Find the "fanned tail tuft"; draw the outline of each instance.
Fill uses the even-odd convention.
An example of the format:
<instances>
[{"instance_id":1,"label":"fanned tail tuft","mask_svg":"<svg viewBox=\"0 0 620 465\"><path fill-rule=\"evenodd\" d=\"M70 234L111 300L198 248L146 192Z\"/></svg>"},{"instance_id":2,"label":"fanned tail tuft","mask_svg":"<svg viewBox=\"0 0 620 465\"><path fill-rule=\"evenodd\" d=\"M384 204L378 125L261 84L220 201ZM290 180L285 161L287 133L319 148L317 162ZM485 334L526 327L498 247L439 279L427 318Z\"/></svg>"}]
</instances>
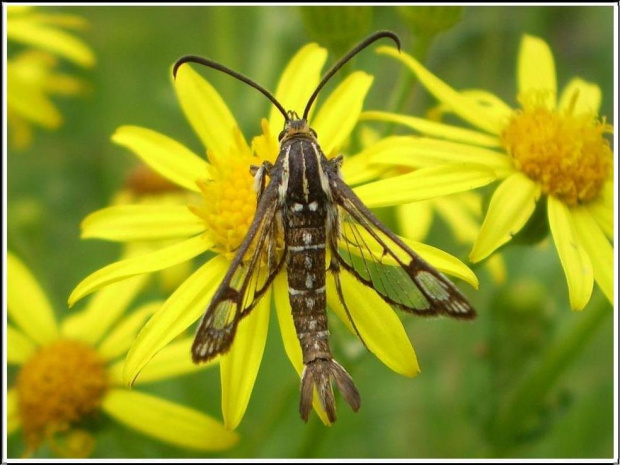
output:
<instances>
[{"instance_id":1,"label":"fanned tail tuft","mask_svg":"<svg viewBox=\"0 0 620 465\"><path fill-rule=\"evenodd\" d=\"M327 414L329 421L333 422L337 420L335 401L332 388L331 380L334 380L338 389L345 400L355 412L360 408L361 400L359 393L352 379L342 366L332 359L328 360L324 359L315 359L306 365L302 376L301 385L300 413L303 420L307 422L312 405L313 393L313 387L317 388L318 395L322 405Z\"/></svg>"}]
</instances>

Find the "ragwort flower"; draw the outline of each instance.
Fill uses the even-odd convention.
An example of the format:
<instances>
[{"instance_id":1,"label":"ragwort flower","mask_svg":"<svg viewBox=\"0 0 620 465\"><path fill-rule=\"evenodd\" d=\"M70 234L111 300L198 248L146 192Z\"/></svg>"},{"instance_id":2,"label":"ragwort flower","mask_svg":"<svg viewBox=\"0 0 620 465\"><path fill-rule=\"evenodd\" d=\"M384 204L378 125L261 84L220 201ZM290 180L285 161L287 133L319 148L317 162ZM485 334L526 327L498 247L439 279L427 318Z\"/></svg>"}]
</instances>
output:
<instances>
[{"instance_id":1,"label":"ragwort flower","mask_svg":"<svg viewBox=\"0 0 620 465\"><path fill-rule=\"evenodd\" d=\"M163 177L140 162L129 173L123 185L114 195L110 203L114 206L140 204L153 206L168 205L186 205L190 203L194 203L199 200L200 194L185 189ZM159 271L157 282L159 287L166 293L170 293L192 273L192 261L187 261ZM139 255L160 249L174 243L175 239L151 240L132 242L130 237L124 244L124 252L129 255ZM124 227L130 227L129 223ZM82 237L88 237L85 233Z\"/></svg>"},{"instance_id":2,"label":"ragwort flower","mask_svg":"<svg viewBox=\"0 0 620 465\"><path fill-rule=\"evenodd\" d=\"M64 31L63 29L83 29L87 24L81 17L65 14L54 14L46 13L44 8L37 8L22 6L8 6L7 11L7 40L26 48L7 60L7 107L8 125L13 145L19 149L30 145L32 137L32 124L49 129L57 129L62 123L62 115L50 98L51 95L76 95L84 92L87 86L82 80L58 71L58 58L64 58L82 67L92 67L95 62L94 54L83 41Z\"/></svg>"},{"instance_id":3,"label":"ragwort flower","mask_svg":"<svg viewBox=\"0 0 620 465\"><path fill-rule=\"evenodd\" d=\"M370 111L361 118L386 120L406 125L430 137L422 137L409 144L409 166L417 168L441 165L458 167L465 163L479 164L493 170L495 180L502 180L491 199L485 219L470 256L474 263L485 259L522 229L532 215L538 202L545 200L549 225L568 284L571 308L581 310L589 301L595 280L609 301L613 300L613 153L605 135L614 129L598 116L601 100L600 87L579 78L573 78L557 99L555 66L551 50L543 40L527 35L522 38L517 68L519 109L513 109L492 93L480 90L458 92L434 76L412 57L382 46L378 51L399 60L413 71L424 86L440 101L442 106L477 128L472 130L408 116ZM397 160L375 157L372 161L379 164L403 164L403 157ZM435 193L440 196L446 193L439 185Z\"/></svg>"},{"instance_id":4,"label":"ragwort flower","mask_svg":"<svg viewBox=\"0 0 620 465\"><path fill-rule=\"evenodd\" d=\"M126 361L124 379L131 384L154 355L201 316L229 267L233 256L248 230L256 208L256 195L249 167L267 161L274 162L278 153L277 135L283 127L284 117L274 108L269 119L262 119L262 134L254 139L251 146L247 143L227 106L212 86L187 65L178 69L174 87L186 116L206 148L208 162L171 138L145 128L127 126L119 128L112 138L115 142L132 150L151 168L188 190L202 194L202 202L188 207L130 205L105 209L92 214L83 222L83 234L110 240L176 239L177 243L146 255L114 263L85 278L70 295L70 304L96 289L135 275L153 272L190 259L208 251L215 254L179 287L139 333ZM298 374L303 374L303 360L292 317L285 272L282 272L256 307L239 325L231 349L220 358L223 418L227 427L237 428L246 410L265 347L272 293L285 350ZM414 351L395 312L374 293L351 277L342 276L344 297L350 299L352 316L368 348L392 370L413 377L419 370ZM355 125L373 78L362 72L354 72L334 90L311 120L324 152L333 155L343 145ZM294 56L281 78L274 96L285 108L300 112L319 81L321 69L326 59L326 51L314 43L304 47ZM431 247L415 243L412 247L438 268L477 284L475 275L458 260ZM349 329L354 331L336 295L334 282L328 284L328 303ZM351 163L350 173L360 178L367 177L361 164ZM324 423L329 422L315 395L314 407ZM367 197L368 204L380 199Z\"/></svg>"},{"instance_id":5,"label":"ragwort flower","mask_svg":"<svg viewBox=\"0 0 620 465\"><path fill-rule=\"evenodd\" d=\"M8 364L19 367L15 385L7 392L7 428L9 434L21 429L28 449L26 454L32 454L45 441L57 455L68 457L86 457L93 451L94 437L80 428L80 422L103 412L119 422L148 435L177 446L204 451L218 451L232 447L238 441L238 436L207 415L149 394L127 390L122 385L122 359L144 321L161 306L161 302L153 302L142 305L125 318L123 314L146 281L146 276L138 276L113 285L95 294L84 309L58 322L45 294L28 269L17 257L8 253L8 315L11 321L7 326ZM177 340L159 353L142 375L140 382L152 382L194 371L198 368L183 356L189 349L192 340L186 338Z\"/></svg>"},{"instance_id":6,"label":"ragwort flower","mask_svg":"<svg viewBox=\"0 0 620 465\"><path fill-rule=\"evenodd\" d=\"M400 203L393 207L398 230L404 237L420 242L426 239L433 223L438 219L444 222L459 243L471 245L475 241L483 218L482 197L479 193L468 190L472 187L471 183L460 185L452 183L449 187L454 190L455 194L435 197L426 190L408 192L417 200L410 203ZM366 157L359 157L358 172L362 172L384 179L390 179L416 170L407 166L408 152L418 142L416 137L392 136L383 140L395 142L393 150L385 164L377 163L377 159L385 160L386 153L380 154L366 152ZM485 266L495 283L501 284L505 281L507 272L502 256L496 253L485 262ZM363 145L372 148L382 144L375 145L379 136L372 128L364 127L360 138ZM485 173L478 168L468 172L471 177ZM432 174L427 170L426 175L439 181L438 173ZM361 115L362 120L367 114L371 115L375 112L366 112ZM367 165L363 166L362 158L364 158ZM404 164L398 164L399 157ZM481 182L487 182L482 177ZM459 191L465 189L464 193Z\"/></svg>"}]
</instances>

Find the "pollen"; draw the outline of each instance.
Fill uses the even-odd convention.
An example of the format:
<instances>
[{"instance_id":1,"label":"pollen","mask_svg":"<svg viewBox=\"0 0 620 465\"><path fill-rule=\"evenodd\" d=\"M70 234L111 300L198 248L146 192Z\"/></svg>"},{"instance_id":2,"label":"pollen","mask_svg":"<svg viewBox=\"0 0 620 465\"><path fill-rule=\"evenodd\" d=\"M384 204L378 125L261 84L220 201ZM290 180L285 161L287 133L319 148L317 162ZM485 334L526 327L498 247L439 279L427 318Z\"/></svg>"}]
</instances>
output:
<instances>
[{"instance_id":1,"label":"pollen","mask_svg":"<svg viewBox=\"0 0 620 465\"><path fill-rule=\"evenodd\" d=\"M18 399L18 409L26 443L30 450L36 449L43 438L49 438L59 431L65 431L73 424L93 413L99 406L102 398L108 387L108 376L103 362L92 348L84 343L70 340L60 340L42 348L24 364L17 378L16 386Z\"/></svg>"},{"instance_id":2,"label":"pollen","mask_svg":"<svg viewBox=\"0 0 620 465\"><path fill-rule=\"evenodd\" d=\"M227 163L214 164L211 173L212 177L209 181L197 181L203 197L202 206L191 205L190 209L205 222L207 233L215 245L213 249L231 259L236 250L240 245L247 233L255 213L257 201L257 195L254 189L254 179L250 172L250 166L259 164L256 157L243 157L238 161L227 160Z\"/></svg>"},{"instance_id":3,"label":"pollen","mask_svg":"<svg viewBox=\"0 0 620 465\"><path fill-rule=\"evenodd\" d=\"M610 177L613 166L613 155L609 142L603 135L612 131L612 127L590 112L575 113L574 108L578 93L573 94L572 104L562 112L548 109L542 102L541 92L529 92L519 97L522 109L515 114L502 133L502 142L505 148L514 161L515 167L539 184L545 194L554 196L570 206L586 203L595 199L599 194L605 181Z\"/></svg>"}]
</instances>

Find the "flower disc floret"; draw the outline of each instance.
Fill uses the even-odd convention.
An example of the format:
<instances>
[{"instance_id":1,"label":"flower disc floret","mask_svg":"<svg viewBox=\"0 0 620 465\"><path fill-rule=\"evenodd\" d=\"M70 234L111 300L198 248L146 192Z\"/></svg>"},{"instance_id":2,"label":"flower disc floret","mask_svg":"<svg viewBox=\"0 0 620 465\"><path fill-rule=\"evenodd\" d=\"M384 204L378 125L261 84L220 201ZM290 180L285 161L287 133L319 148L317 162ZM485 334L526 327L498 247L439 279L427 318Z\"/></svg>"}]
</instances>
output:
<instances>
[{"instance_id":1,"label":"flower disc floret","mask_svg":"<svg viewBox=\"0 0 620 465\"><path fill-rule=\"evenodd\" d=\"M523 109L517 112L502 132L502 143L514 160L515 166L533 180L540 184L542 191L557 198L570 206L589 202L597 198L605 182L609 177L613 164L613 155L608 141L603 134L610 130L608 125L600 121L592 113L573 114L572 107L563 112L549 110L535 92L525 93L521 101Z\"/></svg>"},{"instance_id":2,"label":"flower disc floret","mask_svg":"<svg viewBox=\"0 0 620 465\"><path fill-rule=\"evenodd\" d=\"M253 178L248 170L253 160L244 160L227 164L213 165L212 179L207 181L197 181L205 202L200 206L191 206L191 210L205 222L207 234L215 244L214 250L232 258L232 254L240 245L247 233L256 209L256 194L253 188Z\"/></svg>"},{"instance_id":3,"label":"flower disc floret","mask_svg":"<svg viewBox=\"0 0 620 465\"><path fill-rule=\"evenodd\" d=\"M18 393L20 417L22 421L25 438L29 447L35 449L44 436L66 429L69 425L94 412L99 406L109 384L105 365L93 348L81 342L70 340L59 340L54 343L44 347L24 365L18 376L16 387Z\"/></svg>"}]
</instances>

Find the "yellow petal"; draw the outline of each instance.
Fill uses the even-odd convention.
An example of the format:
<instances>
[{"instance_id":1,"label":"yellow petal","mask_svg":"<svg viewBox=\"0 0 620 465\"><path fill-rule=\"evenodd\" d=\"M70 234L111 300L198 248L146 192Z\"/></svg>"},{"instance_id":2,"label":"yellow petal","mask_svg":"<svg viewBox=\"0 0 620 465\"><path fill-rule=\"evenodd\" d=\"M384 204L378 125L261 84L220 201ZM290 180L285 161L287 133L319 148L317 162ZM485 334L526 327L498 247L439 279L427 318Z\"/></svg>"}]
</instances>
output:
<instances>
[{"instance_id":1,"label":"yellow petal","mask_svg":"<svg viewBox=\"0 0 620 465\"><path fill-rule=\"evenodd\" d=\"M409 136L388 136L388 137L380 139L375 143L365 148L355 156L345 160L343 164L343 169L346 169L349 161L360 160L366 160L366 163L381 164L384 158L390 157L393 162L388 164L401 165L401 160L407 160L410 156L411 151L415 149L420 139L419 137Z\"/></svg>"},{"instance_id":2,"label":"yellow petal","mask_svg":"<svg viewBox=\"0 0 620 465\"><path fill-rule=\"evenodd\" d=\"M354 190L367 207L372 208L403 204L431 198L474 189L490 183L497 179L493 171L481 165L461 164L451 164L425 168L406 174L374 182L356 187Z\"/></svg>"},{"instance_id":3,"label":"yellow petal","mask_svg":"<svg viewBox=\"0 0 620 465\"><path fill-rule=\"evenodd\" d=\"M566 205L552 196L548 196L548 215L550 228L567 280L571 305L572 310L582 310L590 299L593 287L593 272L591 260L580 242L580 237L576 234L574 222L570 211Z\"/></svg>"},{"instance_id":4,"label":"yellow petal","mask_svg":"<svg viewBox=\"0 0 620 465\"><path fill-rule=\"evenodd\" d=\"M316 132L322 151L327 155L331 154L333 150L341 148L357 123L365 99L374 77L362 72L355 72L350 75L335 89L321 106L311 125Z\"/></svg>"},{"instance_id":5,"label":"yellow petal","mask_svg":"<svg viewBox=\"0 0 620 465\"><path fill-rule=\"evenodd\" d=\"M312 43L301 48L289 62L283 72L276 88L275 97L287 111L296 111L301 118L306 104L319 82L321 70L327 57L327 51L316 44ZM271 134L278 135L283 128L284 118L276 108L272 107L270 112L269 125Z\"/></svg>"},{"instance_id":6,"label":"yellow petal","mask_svg":"<svg viewBox=\"0 0 620 465\"><path fill-rule=\"evenodd\" d=\"M218 156L226 156L235 142L235 130L237 124L226 103L212 86L188 65L184 64L178 69L174 85L179 101L187 118L197 135L201 140L206 148Z\"/></svg>"},{"instance_id":7,"label":"yellow petal","mask_svg":"<svg viewBox=\"0 0 620 465\"><path fill-rule=\"evenodd\" d=\"M393 155L393 159L397 159L409 157L410 151L414 148L418 138L407 136L391 136L382 139L365 148L355 156L345 158L342 168L343 177L347 183L351 185L366 182L376 178L387 169L380 165L380 161L375 163L375 160L379 161L386 157Z\"/></svg>"},{"instance_id":8,"label":"yellow petal","mask_svg":"<svg viewBox=\"0 0 620 465\"><path fill-rule=\"evenodd\" d=\"M56 107L50 100L45 93L43 87L43 82L30 82L23 74L24 71L16 67L9 61L7 65L7 93L8 97L7 108L13 115L17 115L33 123L49 129L57 129L62 123L62 115Z\"/></svg>"},{"instance_id":9,"label":"yellow petal","mask_svg":"<svg viewBox=\"0 0 620 465\"><path fill-rule=\"evenodd\" d=\"M61 333L66 337L82 341L94 346L107 332L129 306L148 281L148 275L139 275L110 285L100 290L92 296L84 310L70 315L64 319L61 325Z\"/></svg>"},{"instance_id":10,"label":"yellow petal","mask_svg":"<svg viewBox=\"0 0 620 465\"><path fill-rule=\"evenodd\" d=\"M431 121L427 119L379 111L366 111L361 114L360 121L374 120L397 123L408 127L428 136L487 147L498 147L500 144L499 138L495 136L491 136L487 134L442 123Z\"/></svg>"},{"instance_id":11,"label":"yellow petal","mask_svg":"<svg viewBox=\"0 0 620 465\"><path fill-rule=\"evenodd\" d=\"M17 392L15 388L10 388L12 389L8 389L6 399L6 414L7 422L6 424L7 428L6 432L7 436L18 430L21 426L21 421L19 416L18 403L18 396Z\"/></svg>"},{"instance_id":12,"label":"yellow petal","mask_svg":"<svg viewBox=\"0 0 620 465\"><path fill-rule=\"evenodd\" d=\"M102 209L88 215L81 224L81 238L96 238L123 242L157 240L162 240L193 236L205 230L205 225L203 221L189 210L186 205L121 205Z\"/></svg>"},{"instance_id":13,"label":"yellow petal","mask_svg":"<svg viewBox=\"0 0 620 465\"><path fill-rule=\"evenodd\" d=\"M474 272L458 259L445 251L423 243L414 241L401 237L400 239L423 259L439 271L463 280L477 289L479 284L477 277Z\"/></svg>"},{"instance_id":14,"label":"yellow petal","mask_svg":"<svg viewBox=\"0 0 620 465\"><path fill-rule=\"evenodd\" d=\"M102 403L102 409L114 419L140 432L176 446L204 451L221 451L234 446L238 441L238 435L234 432L226 430L221 424L209 416L187 407L144 393L119 389L112 389L105 396Z\"/></svg>"},{"instance_id":15,"label":"yellow petal","mask_svg":"<svg viewBox=\"0 0 620 465\"><path fill-rule=\"evenodd\" d=\"M7 312L12 321L33 341L39 345L43 345L52 342L58 338L58 328L53 311L45 294L26 266L13 253L7 252Z\"/></svg>"},{"instance_id":16,"label":"yellow petal","mask_svg":"<svg viewBox=\"0 0 620 465\"><path fill-rule=\"evenodd\" d=\"M399 226L399 230L404 237L415 240L420 241L426 238L431 226L433 218L432 201L429 200L400 205L396 209L396 216Z\"/></svg>"},{"instance_id":17,"label":"yellow petal","mask_svg":"<svg viewBox=\"0 0 620 465\"><path fill-rule=\"evenodd\" d=\"M107 362L123 355L128 351L135 339L136 335L143 325L146 320L162 307L164 301L156 301L145 304L132 311L132 313L121 320L106 336L97 349L98 354ZM107 289L114 287L110 286Z\"/></svg>"},{"instance_id":18,"label":"yellow petal","mask_svg":"<svg viewBox=\"0 0 620 465\"><path fill-rule=\"evenodd\" d=\"M6 9L7 14L7 18L12 20L16 17L26 14L31 14L34 10L34 6L30 5L9 5Z\"/></svg>"},{"instance_id":19,"label":"yellow petal","mask_svg":"<svg viewBox=\"0 0 620 465\"><path fill-rule=\"evenodd\" d=\"M115 262L94 272L79 283L68 298L70 307L78 300L92 292L113 283L137 275L157 271L191 259L211 248L213 244L205 237L201 235L150 253Z\"/></svg>"},{"instance_id":20,"label":"yellow petal","mask_svg":"<svg viewBox=\"0 0 620 465\"><path fill-rule=\"evenodd\" d=\"M346 272L341 272L340 277L344 299L357 329L367 348L392 370L400 374L411 377L417 375L420 370L414 350L400 321L394 310L379 297L377 293L357 281L353 276ZM330 275L327 282L327 299L330 307L354 334L355 332L338 296L333 275Z\"/></svg>"},{"instance_id":21,"label":"yellow petal","mask_svg":"<svg viewBox=\"0 0 620 465\"><path fill-rule=\"evenodd\" d=\"M112 141L131 150L145 163L155 171L171 181L189 190L200 192L196 184L196 180L204 180L209 178L208 165L205 161L181 144L166 136L152 130L135 126L122 126L116 130L112 137Z\"/></svg>"},{"instance_id":22,"label":"yellow petal","mask_svg":"<svg viewBox=\"0 0 620 465\"><path fill-rule=\"evenodd\" d=\"M461 95L475 102L480 106L485 108L485 111L493 115L493 118L505 122L512 116L514 110L500 98L496 95L484 90L478 89L467 89L460 91Z\"/></svg>"},{"instance_id":23,"label":"yellow petal","mask_svg":"<svg viewBox=\"0 0 620 465\"><path fill-rule=\"evenodd\" d=\"M171 341L198 319L202 315L229 267L230 263L221 256L217 256L206 263L184 281L174 293L169 297L164 305L146 324L139 333L127 355L124 371L123 380L124 384L131 384L150 360Z\"/></svg>"},{"instance_id":24,"label":"yellow petal","mask_svg":"<svg viewBox=\"0 0 620 465\"><path fill-rule=\"evenodd\" d=\"M546 108L555 109L556 105L557 91L557 83L554 59L551 50L545 41L536 37L528 35L524 35L522 39L519 52L517 69L518 91L519 95L532 90L544 91L548 92L544 100Z\"/></svg>"},{"instance_id":25,"label":"yellow petal","mask_svg":"<svg viewBox=\"0 0 620 465\"><path fill-rule=\"evenodd\" d=\"M501 253L497 253L488 258L485 262L484 265L493 280L494 284L499 285L497 286L504 285L506 282L508 272L507 271L506 263Z\"/></svg>"},{"instance_id":26,"label":"yellow petal","mask_svg":"<svg viewBox=\"0 0 620 465\"><path fill-rule=\"evenodd\" d=\"M439 100L447 105L457 115L476 127L492 134L500 134L504 121L492 113L494 112L488 112L484 107L473 100L462 95L431 73L412 57L404 52L400 52L392 47L387 47L383 46L377 49L378 53L390 56L400 61L412 71L418 78L424 87Z\"/></svg>"},{"instance_id":27,"label":"yellow petal","mask_svg":"<svg viewBox=\"0 0 620 465\"><path fill-rule=\"evenodd\" d=\"M33 131L29 122L21 116L11 109L10 103L7 102L7 123L9 140L9 147L19 150L25 149L31 145L33 137ZM8 97L9 101L12 97Z\"/></svg>"},{"instance_id":28,"label":"yellow petal","mask_svg":"<svg viewBox=\"0 0 620 465\"><path fill-rule=\"evenodd\" d=\"M601 289L610 302L613 304L614 282L614 255L613 247L607 239L599 226L590 213L589 208L585 206L581 206L570 209L570 214L572 215L575 232L580 244L583 248L589 257L593 268L594 278Z\"/></svg>"},{"instance_id":29,"label":"yellow petal","mask_svg":"<svg viewBox=\"0 0 620 465\"><path fill-rule=\"evenodd\" d=\"M385 168L377 165L370 165L367 157L358 154L358 155L351 157L346 157L342 166L342 175L344 180L350 185L354 185L364 183L377 178L385 171Z\"/></svg>"},{"instance_id":30,"label":"yellow petal","mask_svg":"<svg viewBox=\"0 0 620 465\"><path fill-rule=\"evenodd\" d=\"M473 243L480 229L480 223L478 218L460 202L458 196L452 196L448 197L434 199L433 204L439 216L447 223L455 237L459 242L466 243Z\"/></svg>"},{"instance_id":31,"label":"yellow petal","mask_svg":"<svg viewBox=\"0 0 620 465\"><path fill-rule=\"evenodd\" d=\"M241 421L246 411L263 355L267 334L271 302L271 292L268 291L252 311L250 315L246 317L239 323L233 344L228 352L220 358L220 364L222 395L222 409L225 426L229 429L235 429Z\"/></svg>"},{"instance_id":32,"label":"yellow petal","mask_svg":"<svg viewBox=\"0 0 620 465\"><path fill-rule=\"evenodd\" d=\"M160 271L158 277L159 281L159 285L166 294L169 294L173 291L192 273L194 269L192 261L181 263L178 264Z\"/></svg>"},{"instance_id":33,"label":"yellow petal","mask_svg":"<svg viewBox=\"0 0 620 465\"><path fill-rule=\"evenodd\" d=\"M386 165L405 166L413 168L419 168L456 163L476 164L487 167L495 172L498 177L505 177L515 171L511 160L505 153L465 144L428 138L398 137L391 141L389 145L385 141L393 138L388 138L377 144L382 150L375 148L377 152L369 156L369 161L374 164Z\"/></svg>"},{"instance_id":34,"label":"yellow petal","mask_svg":"<svg viewBox=\"0 0 620 465\"><path fill-rule=\"evenodd\" d=\"M560 112L564 112L570 110L573 114L578 115L582 113L587 113L591 115L597 115L600 109L602 98L601 90L599 86L579 78L573 78L564 89L559 99L558 108Z\"/></svg>"},{"instance_id":35,"label":"yellow petal","mask_svg":"<svg viewBox=\"0 0 620 465\"><path fill-rule=\"evenodd\" d=\"M603 231L610 240L614 240L614 200L613 181L609 181L604 184L600 196L588 205L588 209Z\"/></svg>"},{"instance_id":36,"label":"yellow petal","mask_svg":"<svg viewBox=\"0 0 620 465\"><path fill-rule=\"evenodd\" d=\"M540 196L540 187L519 171L504 180L494 192L484 221L469 257L472 262L477 262L484 259L502 245L509 241L526 223L534 211L537 202Z\"/></svg>"},{"instance_id":37,"label":"yellow petal","mask_svg":"<svg viewBox=\"0 0 620 465\"><path fill-rule=\"evenodd\" d=\"M34 343L20 331L8 323L6 327L7 343L7 363L11 365L20 365L27 361L35 352L37 349Z\"/></svg>"},{"instance_id":38,"label":"yellow petal","mask_svg":"<svg viewBox=\"0 0 620 465\"><path fill-rule=\"evenodd\" d=\"M32 21L49 25L58 26L69 29L80 30L88 29L87 28L89 24L83 17L75 15L54 13L55 14L34 13L28 16Z\"/></svg>"},{"instance_id":39,"label":"yellow petal","mask_svg":"<svg viewBox=\"0 0 620 465\"><path fill-rule=\"evenodd\" d=\"M204 363L197 364L192 361L191 352L191 346L195 337L190 336L171 343L169 344L156 354L140 373L135 384L139 385L158 381L173 378L212 367L218 364L220 360L217 358ZM117 364L122 370L123 366L122 363ZM121 370L118 374L122 374Z\"/></svg>"},{"instance_id":40,"label":"yellow petal","mask_svg":"<svg viewBox=\"0 0 620 465\"><path fill-rule=\"evenodd\" d=\"M292 317L292 310L290 304L288 293L288 285L286 273L282 272L276 278L273 285L274 293L274 301L278 317L278 321L285 351L293 366L300 376L303 369L303 356Z\"/></svg>"},{"instance_id":41,"label":"yellow petal","mask_svg":"<svg viewBox=\"0 0 620 465\"><path fill-rule=\"evenodd\" d=\"M477 105L484 108L487 113L495 120L507 122L512 115L514 110L496 95L481 89L465 89L460 91L461 96L465 97ZM426 117L431 120L435 121L439 121L443 118L445 114L452 114L453 110L449 105L444 102L437 105L426 112ZM501 145L496 137L496 145Z\"/></svg>"},{"instance_id":42,"label":"yellow petal","mask_svg":"<svg viewBox=\"0 0 620 465\"><path fill-rule=\"evenodd\" d=\"M95 57L91 49L87 46L85 42L77 38L58 29L35 23L28 19L12 19L7 30L7 39L16 41L39 48L68 59L79 65L87 67L92 67L95 63Z\"/></svg>"},{"instance_id":43,"label":"yellow petal","mask_svg":"<svg viewBox=\"0 0 620 465\"><path fill-rule=\"evenodd\" d=\"M259 159L269 161L274 164L279 151L279 145L276 136L270 132L269 124L266 118L262 118L261 121L262 134L253 138L252 141L252 149Z\"/></svg>"},{"instance_id":44,"label":"yellow petal","mask_svg":"<svg viewBox=\"0 0 620 465\"><path fill-rule=\"evenodd\" d=\"M52 94L67 96L78 95L84 93L89 89L89 85L84 81L69 75L57 73L48 76L45 83L45 89Z\"/></svg>"},{"instance_id":45,"label":"yellow petal","mask_svg":"<svg viewBox=\"0 0 620 465\"><path fill-rule=\"evenodd\" d=\"M286 273L282 272L276 278L273 285L274 301L277 313L280 331L286 354L298 375L301 378L304 368L302 350L297 335L292 316L292 311L288 295L288 286ZM315 390L313 398L313 407L322 422L327 426L331 425L323 408Z\"/></svg>"}]
</instances>

